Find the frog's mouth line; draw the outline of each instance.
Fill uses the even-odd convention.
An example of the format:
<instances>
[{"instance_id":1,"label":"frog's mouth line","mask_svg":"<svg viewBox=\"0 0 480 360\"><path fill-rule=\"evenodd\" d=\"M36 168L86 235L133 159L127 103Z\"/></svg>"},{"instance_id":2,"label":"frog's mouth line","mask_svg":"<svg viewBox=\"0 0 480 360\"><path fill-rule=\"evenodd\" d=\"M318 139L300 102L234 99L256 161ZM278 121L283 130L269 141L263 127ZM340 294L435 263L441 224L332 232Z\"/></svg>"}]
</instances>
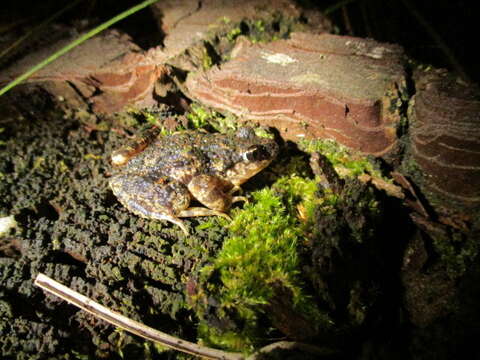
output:
<instances>
[{"instance_id":1,"label":"frog's mouth line","mask_svg":"<svg viewBox=\"0 0 480 360\"><path fill-rule=\"evenodd\" d=\"M241 162L234 165L231 169L227 170L226 175L227 179L235 186L239 186L246 182L247 180L255 175L266 167L270 164L272 160L268 159L269 160L265 160L254 162Z\"/></svg>"}]
</instances>

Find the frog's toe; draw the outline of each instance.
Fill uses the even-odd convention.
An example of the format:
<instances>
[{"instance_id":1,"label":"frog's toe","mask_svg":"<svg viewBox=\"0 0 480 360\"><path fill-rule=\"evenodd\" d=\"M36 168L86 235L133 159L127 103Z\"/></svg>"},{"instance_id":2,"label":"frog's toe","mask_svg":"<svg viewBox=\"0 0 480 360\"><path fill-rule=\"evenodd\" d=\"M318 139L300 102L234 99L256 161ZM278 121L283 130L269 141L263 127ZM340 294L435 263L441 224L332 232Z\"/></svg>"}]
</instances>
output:
<instances>
[{"instance_id":1,"label":"frog's toe","mask_svg":"<svg viewBox=\"0 0 480 360\"><path fill-rule=\"evenodd\" d=\"M176 215L179 217L187 217L208 216L220 216L225 218L229 220L231 220L230 216L228 214L219 211L201 207L191 207L189 208L181 211Z\"/></svg>"},{"instance_id":2,"label":"frog's toe","mask_svg":"<svg viewBox=\"0 0 480 360\"><path fill-rule=\"evenodd\" d=\"M239 202L248 202L248 199L244 196L236 196L232 198L232 203Z\"/></svg>"},{"instance_id":3,"label":"frog's toe","mask_svg":"<svg viewBox=\"0 0 480 360\"><path fill-rule=\"evenodd\" d=\"M238 185L234 185L234 187L228 191L229 196L230 195L234 195L233 194L238 192L238 193L242 194L243 193L243 189Z\"/></svg>"},{"instance_id":4,"label":"frog's toe","mask_svg":"<svg viewBox=\"0 0 480 360\"><path fill-rule=\"evenodd\" d=\"M152 215L152 217L159 220L164 220L173 223L177 225L181 228L185 235L189 235L189 232L186 226L182 220L177 217L164 214L158 214L156 215Z\"/></svg>"},{"instance_id":5,"label":"frog's toe","mask_svg":"<svg viewBox=\"0 0 480 360\"><path fill-rule=\"evenodd\" d=\"M182 230L187 237L189 234L189 232L183 221L179 220L174 223L177 224Z\"/></svg>"}]
</instances>

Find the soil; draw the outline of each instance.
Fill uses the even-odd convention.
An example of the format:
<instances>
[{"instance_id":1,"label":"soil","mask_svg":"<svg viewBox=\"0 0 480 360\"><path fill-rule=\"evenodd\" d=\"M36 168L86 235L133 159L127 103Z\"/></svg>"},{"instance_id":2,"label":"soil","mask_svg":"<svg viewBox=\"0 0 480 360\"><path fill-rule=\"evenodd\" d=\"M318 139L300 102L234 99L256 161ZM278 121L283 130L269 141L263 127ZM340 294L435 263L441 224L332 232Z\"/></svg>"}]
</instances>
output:
<instances>
[{"instance_id":1,"label":"soil","mask_svg":"<svg viewBox=\"0 0 480 360\"><path fill-rule=\"evenodd\" d=\"M2 180L0 184L0 212L3 216L14 215L18 226L9 235L1 238L0 255L0 282L1 352L6 358L39 359L48 357L67 358L73 353L95 357L118 358L123 353L124 358L145 358L152 349L141 340L115 329L56 298L45 295L40 289L33 286L33 280L38 272L42 272L75 289L146 324L186 339L194 340L191 325L185 326L187 317L193 315L185 311L185 276L194 274L219 247L225 230L195 230L195 237L186 237L178 227L162 222L146 220L133 216L117 202L106 183L111 172L108 157L112 150L125 141L125 136L113 131L95 131L77 122L62 117L62 112L48 110L48 102L34 89L32 95L38 97L37 106L33 113L25 113L23 119L3 118L4 131L1 137L5 142L0 153ZM187 220L192 228L199 224L196 220Z\"/></svg>"}]
</instances>

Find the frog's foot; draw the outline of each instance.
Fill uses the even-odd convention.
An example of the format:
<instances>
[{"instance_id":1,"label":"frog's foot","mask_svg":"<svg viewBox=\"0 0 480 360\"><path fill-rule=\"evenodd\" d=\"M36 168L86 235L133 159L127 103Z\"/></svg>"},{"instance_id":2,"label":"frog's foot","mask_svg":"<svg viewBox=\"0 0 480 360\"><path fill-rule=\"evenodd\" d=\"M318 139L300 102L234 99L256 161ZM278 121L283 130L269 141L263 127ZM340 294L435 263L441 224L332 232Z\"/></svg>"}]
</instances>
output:
<instances>
[{"instance_id":1,"label":"frog's foot","mask_svg":"<svg viewBox=\"0 0 480 360\"><path fill-rule=\"evenodd\" d=\"M230 216L227 214L223 212L206 208L202 207L190 207L190 208L183 210L178 213L177 214L178 217L187 217L208 216L220 216L225 218L229 220L231 220Z\"/></svg>"},{"instance_id":2,"label":"frog's foot","mask_svg":"<svg viewBox=\"0 0 480 360\"><path fill-rule=\"evenodd\" d=\"M114 194L123 205L130 211L139 216L150 219L165 220L180 226L184 233L188 235L187 227L184 224L176 215L176 213L189 207L191 196L186 188L183 184L162 179L151 178L147 176L140 176L132 174L120 174L110 177L109 184Z\"/></svg>"}]
</instances>

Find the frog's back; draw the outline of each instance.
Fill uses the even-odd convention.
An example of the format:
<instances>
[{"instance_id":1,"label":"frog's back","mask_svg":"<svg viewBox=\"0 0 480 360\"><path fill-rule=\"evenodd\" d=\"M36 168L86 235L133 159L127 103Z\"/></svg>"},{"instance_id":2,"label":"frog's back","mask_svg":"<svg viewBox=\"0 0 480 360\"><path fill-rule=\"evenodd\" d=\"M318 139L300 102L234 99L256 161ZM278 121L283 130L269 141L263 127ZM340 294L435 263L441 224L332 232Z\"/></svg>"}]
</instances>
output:
<instances>
[{"instance_id":1,"label":"frog's back","mask_svg":"<svg viewBox=\"0 0 480 360\"><path fill-rule=\"evenodd\" d=\"M205 166L206 161L200 147L198 146L199 136L191 131L184 132L158 138L140 154L131 160L126 166L127 171L159 178L166 176L184 182L188 182L188 178L200 172Z\"/></svg>"}]
</instances>

